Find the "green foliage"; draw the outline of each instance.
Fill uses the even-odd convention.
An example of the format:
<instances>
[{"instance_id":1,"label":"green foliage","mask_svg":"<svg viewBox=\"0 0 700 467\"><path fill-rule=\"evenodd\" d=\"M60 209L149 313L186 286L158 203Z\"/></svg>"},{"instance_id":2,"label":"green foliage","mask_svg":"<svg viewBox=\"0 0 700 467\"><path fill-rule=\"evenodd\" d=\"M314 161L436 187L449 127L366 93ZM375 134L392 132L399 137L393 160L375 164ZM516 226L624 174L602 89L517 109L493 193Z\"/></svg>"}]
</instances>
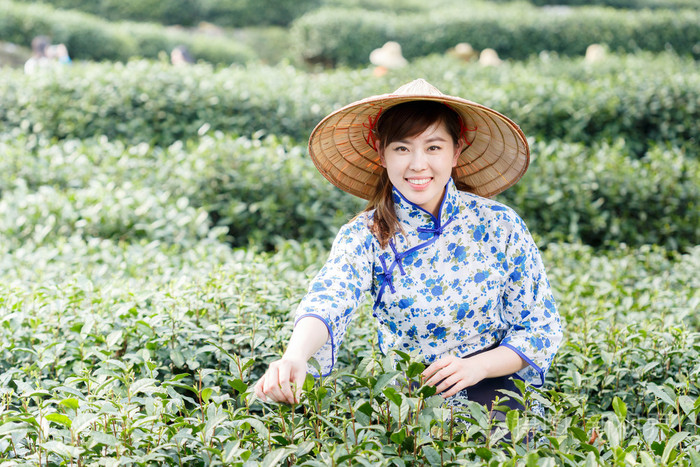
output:
<instances>
[{"instance_id":1,"label":"green foliage","mask_svg":"<svg viewBox=\"0 0 700 467\"><path fill-rule=\"evenodd\" d=\"M666 53L658 55L611 56L598 64L587 64L582 59L538 58L497 68L485 68L444 57L433 57L421 60L382 79L373 78L370 70L341 70L327 74L305 73L285 65L233 67L216 70L204 64L179 70L166 64L141 61L113 65L103 64L77 65L58 74L47 73L28 82L21 71L6 71L0 84L0 121L8 127L53 138L85 138L100 134L134 143L147 142L163 146L196 137L200 128L206 124L212 129L249 136L259 131L305 140L321 117L346 104L369 95L389 92L417 77L424 77L445 93L463 96L486 105L514 119L528 136L592 143L603 140L624 139L628 148L637 155L645 154L650 142L693 147L700 139L700 74L697 62Z\"/></svg>"},{"instance_id":2,"label":"green foliage","mask_svg":"<svg viewBox=\"0 0 700 467\"><path fill-rule=\"evenodd\" d=\"M159 241L186 247L208 238L227 239L233 245L255 244L262 248L270 248L282 238L329 241L337 228L362 206L357 199L331 186L315 169L300 147L294 147L271 138L264 141L241 138L229 138L219 135L203 137L197 144L175 144L167 148L151 147L145 144L129 147L102 138L94 141L66 141L59 145L40 143L31 150L32 143L0 142L0 151L4 156L0 162L0 233L17 246L30 242L40 244L51 243L56 236L74 236L130 241Z\"/></svg>"},{"instance_id":3,"label":"green foliage","mask_svg":"<svg viewBox=\"0 0 700 467\"><path fill-rule=\"evenodd\" d=\"M45 0L38 2L34 0L14 0L23 3L46 3L56 8L77 10L104 18L110 21L129 21L152 22L168 25L193 26L204 20L221 26L242 27L253 25L288 25L298 16L319 5L320 0L264 0L104 0Z\"/></svg>"},{"instance_id":4,"label":"green foliage","mask_svg":"<svg viewBox=\"0 0 700 467\"><path fill-rule=\"evenodd\" d=\"M271 25L286 26L299 16L315 8L320 4L320 0L199 0L203 19L223 26L234 27L244 27L254 25Z\"/></svg>"},{"instance_id":5,"label":"green foliage","mask_svg":"<svg viewBox=\"0 0 700 467\"><path fill-rule=\"evenodd\" d=\"M697 271L700 249L683 256L657 248L626 249L602 255L588 247L563 244L547 249L544 258L566 326L567 339L554 364L549 383L542 391L525 390L525 406L536 400L549 409L545 418L528 411L509 412L504 422L493 421L478 403L457 414L444 409L429 388L412 389L422 365L401 352L388 359L377 355L375 330L369 306L359 309L339 357L338 372L318 381L307 380L300 407L266 405L250 397L251 388L269 361L278 357L291 329L290 314L306 286L309 276L320 268L327 250L311 244L284 243L274 255L231 250L207 239L186 249L170 248L163 242L119 242L93 239L85 241L73 235L39 247L29 243L20 249L0 246L0 301L4 310L0 332L0 452L4 458L37 463L94 463L111 459L132 463L233 465L288 459L292 464L367 461L376 465L447 462L498 465L514 461L604 465L689 463L700 442L696 424L699 408L697 379L700 338L695 312L700 301ZM526 444L525 437L534 428L537 443Z\"/></svg>"},{"instance_id":6,"label":"green foliage","mask_svg":"<svg viewBox=\"0 0 700 467\"><path fill-rule=\"evenodd\" d=\"M565 144L555 141L535 143L531 149L533 160L523 180L499 196L507 204L513 207L523 216L531 230L543 236L545 241L581 241L589 245L615 247L619 242L632 245L651 244L663 245L672 249L691 247L700 243L700 165L697 158L677 148L654 147L640 159L632 155L622 140L612 144L595 144L589 147L578 144Z\"/></svg>"},{"instance_id":7,"label":"green foliage","mask_svg":"<svg viewBox=\"0 0 700 467\"><path fill-rule=\"evenodd\" d=\"M540 6L586 6L595 5L604 6L621 9L643 9L647 8L652 9L686 9L697 8L697 2L694 0L527 0L532 4ZM509 2L512 0L492 0L490 1Z\"/></svg>"},{"instance_id":8,"label":"green foliage","mask_svg":"<svg viewBox=\"0 0 700 467\"><path fill-rule=\"evenodd\" d=\"M539 9L525 3L499 4L473 3L468 6L444 6L425 11L400 14L395 12L340 8L322 8L306 14L293 23L292 33L300 53L309 62L339 65L362 65L367 63L370 52L390 40L400 42L404 57L411 59L433 53L443 53L460 42L469 42L475 49L494 48L502 58L523 59L544 51L554 52L563 55L583 55L588 45L595 43L606 44L611 50L632 52L640 50L659 52L670 48L683 55L700 56L700 13L695 9L682 10L623 11L594 7Z\"/></svg>"},{"instance_id":9,"label":"green foliage","mask_svg":"<svg viewBox=\"0 0 700 467\"><path fill-rule=\"evenodd\" d=\"M168 52L177 45L186 45L192 52L195 58L218 64L243 63L256 58L253 50L234 40L222 37L213 38L203 33L189 33L149 23L111 23L94 15L73 11L56 10L46 4L26 4L2 0L0 6L4 14L0 20L0 39L19 44L30 44L33 37L40 35L49 35L54 43L65 43L72 58L81 60L112 61L126 61L133 57L157 58L161 52Z\"/></svg>"},{"instance_id":10,"label":"green foliage","mask_svg":"<svg viewBox=\"0 0 700 467\"><path fill-rule=\"evenodd\" d=\"M328 241L339 227L362 208L362 202L330 185L313 166L305 148L270 137L261 139L234 138L215 133L187 144L177 143L166 148L110 142L105 138L81 141L69 140L57 145L44 141L6 139L0 146L4 156L0 163L0 233L19 244L32 240L40 243L56 235L76 235L115 239L143 239L188 245L209 237L226 238L233 246L255 244L268 249L283 239ZM619 242L635 245L651 243L682 250L700 243L700 161L678 148L653 147L642 159L630 154L623 142L595 144L591 147L557 141L533 143L533 159L526 176L498 198L516 209L543 242L577 241L613 249Z\"/></svg>"}]
</instances>

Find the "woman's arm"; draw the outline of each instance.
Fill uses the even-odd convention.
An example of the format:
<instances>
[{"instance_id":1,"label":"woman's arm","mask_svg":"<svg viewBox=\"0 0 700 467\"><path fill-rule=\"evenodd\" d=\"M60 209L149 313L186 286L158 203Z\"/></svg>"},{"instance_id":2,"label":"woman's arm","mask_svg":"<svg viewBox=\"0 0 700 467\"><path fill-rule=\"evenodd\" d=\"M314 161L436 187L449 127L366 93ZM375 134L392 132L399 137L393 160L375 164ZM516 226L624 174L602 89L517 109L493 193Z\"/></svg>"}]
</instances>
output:
<instances>
[{"instance_id":1,"label":"woman's arm","mask_svg":"<svg viewBox=\"0 0 700 467\"><path fill-rule=\"evenodd\" d=\"M429 366L422 374L428 385L436 386L436 392L439 394L447 390L442 396L446 398L454 395L463 389L476 384L484 379L509 375L525 368L528 364L516 352L509 348L500 346L491 350L480 353L472 357L462 358L454 356L446 356L439 359Z\"/></svg>"},{"instance_id":2,"label":"woman's arm","mask_svg":"<svg viewBox=\"0 0 700 467\"><path fill-rule=\"evenodd\" d=\"M266 372L255 385L255 394L265 402L268 398L276 402L297 403L306 374L307 362L311 357L328 339L329 335L325 323L319 319L311 316L297 322L285 352L281 359L272 362Z\"/></svg>"}]
</instances>

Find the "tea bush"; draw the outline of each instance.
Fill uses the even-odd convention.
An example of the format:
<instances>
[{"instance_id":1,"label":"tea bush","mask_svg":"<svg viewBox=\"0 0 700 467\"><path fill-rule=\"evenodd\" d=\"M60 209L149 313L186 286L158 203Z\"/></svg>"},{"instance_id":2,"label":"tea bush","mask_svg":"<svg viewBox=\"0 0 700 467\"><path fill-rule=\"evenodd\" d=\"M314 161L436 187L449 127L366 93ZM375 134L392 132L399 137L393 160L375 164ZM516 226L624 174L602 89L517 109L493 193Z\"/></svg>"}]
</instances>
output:
<instances>
[{"instance_id":1,"label":"tea bush","mask_svg":"<svg viewBox=\"0 0 700 467\"><path fill-rule=\"evenodd\" d=\"M211 227L218 226L215 237L240 247L251 244L270 249L282 239L329 241L339 227L363 207L363 202L331 186L315 169L304 147L271 137L263 139L237 138L213 132L187 144L177 143L165 148L142 144L131 146L104 138L79 141L69 139L57 145L40 139L0 139L0 234L19 244L28 241L41 243L57 235L76 235L114 239L161 241L181 245L193 244L212 235ZM654 243L681 250L700 243L700 161L678 148L653 147L642 159L630 154L623 141L586 146L579 143L533 142L531 166L522 181L497 198L516 209L543 242L576 241L614 249L619 242L635 245Z\"/></svg>"},{"instance_id":2,"label":"tea bush","mask_svg":"<svg viewBox=\"0 0 700 467\"><path fill-rule=\"evenodd\" d=\"M113 21L125 21L154 22L169 25L193 26L204 20L221 26L234 27L242 27L254 25L288 25L297 17L320 4L320 0L292 0L269 2L237 0L181 0L177 1L147 0L43 0L43 2L61 9L73 9L88 13ZM23 3L38 3L34 0L14 0Z\"/></svg>"},{"instance_id":3,"label":"tea bush","mask_svg":"<svg viewBox=\"0 0 700 467\"><path fill-rule=\"evenodd\" d=\"M598 64L587 64L582 59L538 58L522 63L511 63L497 69L470 65L448 57L433 57L421 60L382 79L373 78L370 70L342 70L321 74L306 73L284 65L272 67L254 65L216 69L204 64L182 70L163 64L140 61L113 65L99 64L75 66L56 75L46 74L28 82L21 71L4 71L4 78L0 83L0 125L23 132L59 138L86 138L101 134L135 144L143 142L166 146L177 140L196 138L203 125L215 130L249 136L259 131L305 140L322 117L345 104L369 95L390 92L416 77L423 77L448 94L465 96L503 113L519 123L526 135L543 139L562 139L590 144L605 139L624 139L630 150L639 155L643 155L650 141L690 146L689 156L695 157L700 128L700 72L698 63L669 54L639 54L628 56L611 56Z\"/></svg>"},{"instance_id":4,"label":"tea bush","mask_svg":"<svg viewBox=\"0 0 700 467\"><path fill-rule=\"evenodd\" d=\"M265 140L227 137L217 134L187 145L177 143L167 148L151 147L145 144L128 147L119 142L110 142L105 138L89 141L66 141L59 145L41 142L31 151L31 143L0 142L0 153L5 154L0 163L0 233L20 245L29 240L41 244L57 236L74 235L112 239L160 241L186 246L213 235L238 246L253 244L268 249L283 238L303 240L316 239L328 241L340 225L348 220L361 206L357 199L331 187L314 168L304 149L269 137ZM216 225L224 228L211 230Z\"/></svg>"},{"instance_id":5,"label":"tea bush","mask_svg":"<svg viewBox=\"0 0 700 467\"><path fill-rule=\"evenodd\" d=\"M539 9L523 3L511 3L504 5L489 3L476 3L468 6L436 8L426 12L400 14L389 12L342 8L324 8L310 12L294 21L291 32L300 54L308 61L327 64L356 66L366 64L371 51L390 40L400 42L404 56L409 59L436 53L443 53L460 42L469 42L477 51L493 47L502 58L523 59L544 51L555 52L561 55L583 55L590 44L601 43L618 52L634 52L640 50L660 52L671 48L680 54L700 57L700 12L694 8L683 10L618 10L593 7Z\"/></svg>"},{"instance_id":6,"label":"tea bush","mask_svg":"<svg viewBox=\"0 0 700 467\"><path fill-rule=\"evenodd\" d=\"M163 52L169 53L176 45L187 45L195 58L218 64L244 63L256 58L255 51L237 41L223 37L217 37L214 41L210 35L186 32L148 23L112 23L94 15L73 11L57 10L48 5L37 3L26 4L1 0L0 5L3 14L0 18L0 39L10 42L29 45L33 37L40 35L49 35L54 43L65 43L72 59L103 61L126 61L133 57L156 58Z\"/></svg>"},{"instance_id":7,"label":"tea bush","mask_svg":"<svg viewBox=\"0 0 700 467\"><path fill-rule=\"evenodd\" d=\"M693 0L527 0L534 5L543 6L553 5L558 6L566 5L571 6L583 6L598 5L621 9L688 9L697 7L697 3Z\"/></svg>"},{"instance_id":8,"label":"tea bush","mask_svg":"<svg viewBox=\"0 0 700 467\"><path fill-rule=\"evenodd\" d=\"M618 141L611 145L606 143L586 147L580 144L563 144L557 141L535 143L532 147L532 164L521 181L498 197L503 201L516 209L526 220L530 229L543 235L549 241L582 241L589 245L615 247L619 242L633 245L652 244L663 245L671 249L691 247L700 243L700 165L695 157L680 149L655 146L641 160L631 154L624 141Z\"/></svg>"},{"instance_id":9,"label":"tea bush","mask_svg":"<svg viewBox=\"0 0 700 467\"><path fill-rule=\"evenodd\" d=\"M376 352L375 330L368 306L359 310L340 355L336 373L315 383L307 380L302 405L292 408L260 403L250 397L251 388L269 360L278 357L289 334L291 313L312 274L320 268L327 250L317 245L286 243L274 254L230 250L208 239L181 251L157 242L130 243L61 236L51 244L14 249L0 244L0 302L5 311L0 321L0 454L5 460L37 464L100 463L227 465L293 463L319 464L370 461L376 465L455 463L502 464L515 461L602 465L636 463L643 465L689 464L698 461L698 354L700 347L697 316L699 249L680 255L657 248L623 249L602 255L588 247L563 244L547 249L544 258L566 326L566 338L544 390L525 392L527 400L537 399L549 409L544 419L528 411L510 413L505 422L489 422L488 415L476 404L462 414L472 425L457 424L426 387L412 393L388 383L414 381L421 364L397 354L396 368ZM538 444L527 446L522 437L536 425Z\"/></svg>"}]
</instances>

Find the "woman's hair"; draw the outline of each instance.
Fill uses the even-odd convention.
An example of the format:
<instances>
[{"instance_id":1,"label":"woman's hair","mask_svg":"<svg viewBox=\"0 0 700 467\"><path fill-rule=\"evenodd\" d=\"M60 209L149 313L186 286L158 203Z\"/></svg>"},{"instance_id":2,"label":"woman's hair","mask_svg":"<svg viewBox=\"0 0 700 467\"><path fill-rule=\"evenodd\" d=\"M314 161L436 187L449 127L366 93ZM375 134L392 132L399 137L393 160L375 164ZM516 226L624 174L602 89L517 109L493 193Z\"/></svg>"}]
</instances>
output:
<instances>
[{"instance_id":1,"label":"woman's hair","mask_svg":"<svg viewBox=\"0 0 700 467\"><path fill-rule=\"evenodd\" d=\"M435 101L409 101L390 108L379 116L376 126L372 129L378 145L377 150L381 153L392 142L419 135L432 125L443 123L447 131L453 138L455 146L459 141L463 126L460 116L456 112L446 105ZM380 180L373 195L369 200L363 212L375 210L373 221L369 228L378 240L382 248L386 247L389 241L401 228L395 211L392 186L385 167L380 175Z\"/></svg>"}]
</instances>

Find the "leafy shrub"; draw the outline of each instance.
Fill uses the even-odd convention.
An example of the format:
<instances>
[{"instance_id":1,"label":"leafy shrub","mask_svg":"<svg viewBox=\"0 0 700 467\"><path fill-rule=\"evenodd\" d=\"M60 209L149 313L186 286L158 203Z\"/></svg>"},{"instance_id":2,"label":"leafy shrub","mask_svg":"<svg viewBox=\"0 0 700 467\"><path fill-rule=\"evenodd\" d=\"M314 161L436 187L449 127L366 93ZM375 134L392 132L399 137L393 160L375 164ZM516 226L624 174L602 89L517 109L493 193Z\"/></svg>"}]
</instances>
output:
<instances>
[{"instance_id":1,"label":"leafy shrub","mask_svg":"<svg viewBox=\"0 0 700 467\"><path fill-rule=\"evenodd\" d=\"M133 57L157 58L160 52L168 52L177 45L187 45L197 59L224 64L248 62L256 57L253 50L234 40L219 37L214 40L210 36L169 29L154 24L136 23L111 23L95 16L80 12L56 10L47 5L33 3L28 5L2 0L0 6L3 11L3 16L0 20L0 38L19 44L30 44L33 37L40 35L49 35L55 43L65 43L72 58L81 60L110 61L126 61Z\"/></svg>"},{"instance_id":2,"label":"leafy shrub","mask_svg":"<svg viewBox=\"0 0 700 467\"><path fill-rule=\"evenodd\" d=\"M604 6L621 9L689 9L697 7L697 3L693 0L527 0L532 4L540 6L586 6L595 5ZM497 1L509 2L512 0L494 0Z\"/></svg>"},{"instance_id":3,"label":"leafy shrub","mask_svg":"<svg viewBox=\"0 0 700 467\"><path fill-rule=\"evenodd\" d=\"M700 56L700 13L694 9L683 10L682 14L674 10L627 11L590 7L545 10L535 8L523 3L505 5L475 4L468 7L436 8L427 15L423 12L405 14L357 9L323 8L306 14L294 22L292 29L294 41L303 57L309 61L338 65L363 65L367 63L370 52L390 40L400 42L404 57L411 59L433 53L443 53L460 42L468 42L476 49L494 48L502 58L523 59L543 51L555 52L562 55L583 55L588 45L595 43L605 43L611 50L631 52L642 50L658 52L671 48L681 54Z\"/></svg>"},{"instance_id":4,"label":"leafy shrub","mask_svg":"<svg viewBox=\"0 0 700 467\"><path fill-rule=\"evenodd\" d=\"M232 140L216 136L185 147L175 146L168 149L167 158L195 160L206 165L191 195L194 203L207 209L217 225L226 226L233 245L253 244L267 249L283 239L294 239L298 241L313 239L326 241L335 234L337 228L358 211L363 203L359 200L331 186L317 171L303 148L281 144L272 137L264 141L243 139Z\"/></svg>"},{"instance_id":5,"label":"leafy shrub","mask_svg":"<svg viewBox=\"0 0 700 467\"><path fill-rule=\"evenodd\" d=\"M4 157L0 164L4 173L0 178L0 232L19 246L26 242L45 244L57 236L79 236L134 241L141 239L186 246L210 237L221 238L227 236L230 243L236 246L254 244L268 249L283 238L303 240L315 239L328 242L338 227L361 207L355 198L331 187L315 169L300 147L292 147L270 138L263 141L244 138L233 139L218 136L202 138L197 144L176 144L166 149L150 147L146 144L130 147L102 140L89 142L67 141L60 145L41 143L31 154L26 145L0 144Z\"/></svg>"},{"instance_id":6,"label":"leafy shrub","mask_svg":"<svg viewBox=\"0 0 700 467\"><path fill-rule=\"evenodd\" d=\"M286 26L299 16L315 8L320 4L320 0L200 0L203 19L223 26L236 27L244 27L254 25L273 25Z\"/></svg>"},{"instance_id":7,"label":"leafy shrub","mask_svg":"<svg viewBox=\"0 0 700 467\"><path fill-rule=\"evenodd\" d=\"M631 156L623 141L618 141L614 145L598 144L590 148L577 144L565 144L553 141L536 143L532 148L533 161L523 180L499 196L523 215L530 229L548 240L580 241L593 246L614 246L621 242L632 245L651 244L664 245L671 249L691 247L700 243L700 163L682 150L655 146L641 159Z\"/></svg>"},{"instance_id":8,"label":"leafy shrub","mask_svg":"<svg viewBox=\"0 0 700 467\"><path fill-rule=\"evenodd\" d=\"M283 239L328 241L339 227L363 206L361 201L333 187L315 169L304 148L270 137L265 140L229 137L216 133L186 144L178 143L164 149L143 144L131 146L105 140L66 141L58 145L42 142L6 140L0 147L4 156L0 163L0 233L19 242L35 241L41 244L55 236L73 234L118 239L144 239L187 245L213 235L218 239L226 232L230 243L241 247L252 243L268 249ZM543 242L576 241L615 249L618 242L633 245L652 243L683 250L700 243L700 162L677 148L656 147L641 159L631 155L623 142L597 144L590 148L583 145L553 141L534 143L532 164L522 181L498 197L517 210ZM225 229L211 234L209 229L214 226Z\"/></svg>"},{"instance_id":9,"label":"leafy shrub","mask_svg":"<svg viewBox=\"0 0 700 467\"><path fill-rule=\"evenodd\" d=\"M590 247L551 244L544 255L559 307L565 316L568 342L557 355L558 364L553 366L553 382L566 393L583 395L582 404L607 410L616 396L625 402L632 417L656 412L661 420L670 414L667 397L660 393L670 390L674 397L699 389L692 381L698 370L697 365L686 365L685 359L699 350L697 341L700 324L695 312L700 299L697 289L698 279L692 271L697 268L700 249L696 246L685 255L669 254L668 250L647 246L634 250L624 246L604 254ZM685 407L678 416L684 418ZM682 355L685 348L691 355Z\"/></svg>"},{"instance_id":10,"label":"leafy shrub","mask_svg":"<svg viewBox=\"0 0 700 467\"><path fill-rule=\"evenodd\" d=\"M19 250L0 247L0 301L7 310L0 327L0 371L3 417L0 421L0 451L3 457L37 463L103 463L116 460L171 465L187 464L278 463L351 462L360 458L380 465L401 462L493 464L512 462L622 464L633 461L647 465L694 462L700 439L695 430L698 412L697 362L700 338L691 311L698 304L697 248L683 256L656 248L624 249L601 256L589 247L562 244L548 249L544 258L566 326L567 336L543 391L525 391L526 400L538 399L549 409L544 418L527 411L509 413L505 422L491 422L483 407L472 406L458 414L472 422L469 427L453 421L426 387L413 392L388 384L415 381L422 364L397 354L396 368L376 353L375 330L369 307L360 308L342 349L336 374L317 381L306 381L302 405L294 408L261 403L250 397L251 387L270 360L278 357L291 331L290 313L303 293L309 275L321 267L326 251L316 245L284 244L276 255L222 249L209 241L178 251L151 244L96 241L68 237L51 245ZM536 444L527 445L522 438L532 427L539 427Z\"/></svg>"},{"instance_id":11,"label":"leafy shrub","mask_svg":"<svg viewBox=\"0 0 700 467\"><path fill-rule=\"evenodd\" d=\"M113 21L129 21L154 22L169 25L193 26L204 20L221 26L242 27L253 25L287 25L300 15L320 4L319 0L255 1L249 0L98 0L44 0L40 2L49 4L56 8L77 10L88 13ZM14 0L23 3L39 3L34 0Z\"/></svg>"},{"instance_id":12,"label":"leafy shrub","mask_svg":"<svg viewBox=\"0 0 700 467\"><path fill-rule=\"evenodd\" d=\"M507 64L498 69L471 66L447 57L433 57L421 60L382 79L373 78L370 70L342 70L326 74L308 74L284 65L272 67L252 65L215 70L204 64L181 70L168 65L141 61L115 65L99 64L76 66L55 75L47 73L28 82L21 71L6 71L0 86L0 122L17 131L59 138L83 138L101 134L133 143L147 142L160 145L197 137L199 129L205 124L212 129L244 135L262 131L267 134L286 135L305 140L316 123L329 112L357 99L390 91L417 77L424 77L448 94L460 95L492 107L517 121L528 136L593 143L598 140L623 138L635 154L643 155L650 141L692 147L700 138L700 75L697 62L680 58L672 54L640 54L631 56L613 56L593 66L580 59L538 58L522 63Z\"/></svg>"}]
</instances>

